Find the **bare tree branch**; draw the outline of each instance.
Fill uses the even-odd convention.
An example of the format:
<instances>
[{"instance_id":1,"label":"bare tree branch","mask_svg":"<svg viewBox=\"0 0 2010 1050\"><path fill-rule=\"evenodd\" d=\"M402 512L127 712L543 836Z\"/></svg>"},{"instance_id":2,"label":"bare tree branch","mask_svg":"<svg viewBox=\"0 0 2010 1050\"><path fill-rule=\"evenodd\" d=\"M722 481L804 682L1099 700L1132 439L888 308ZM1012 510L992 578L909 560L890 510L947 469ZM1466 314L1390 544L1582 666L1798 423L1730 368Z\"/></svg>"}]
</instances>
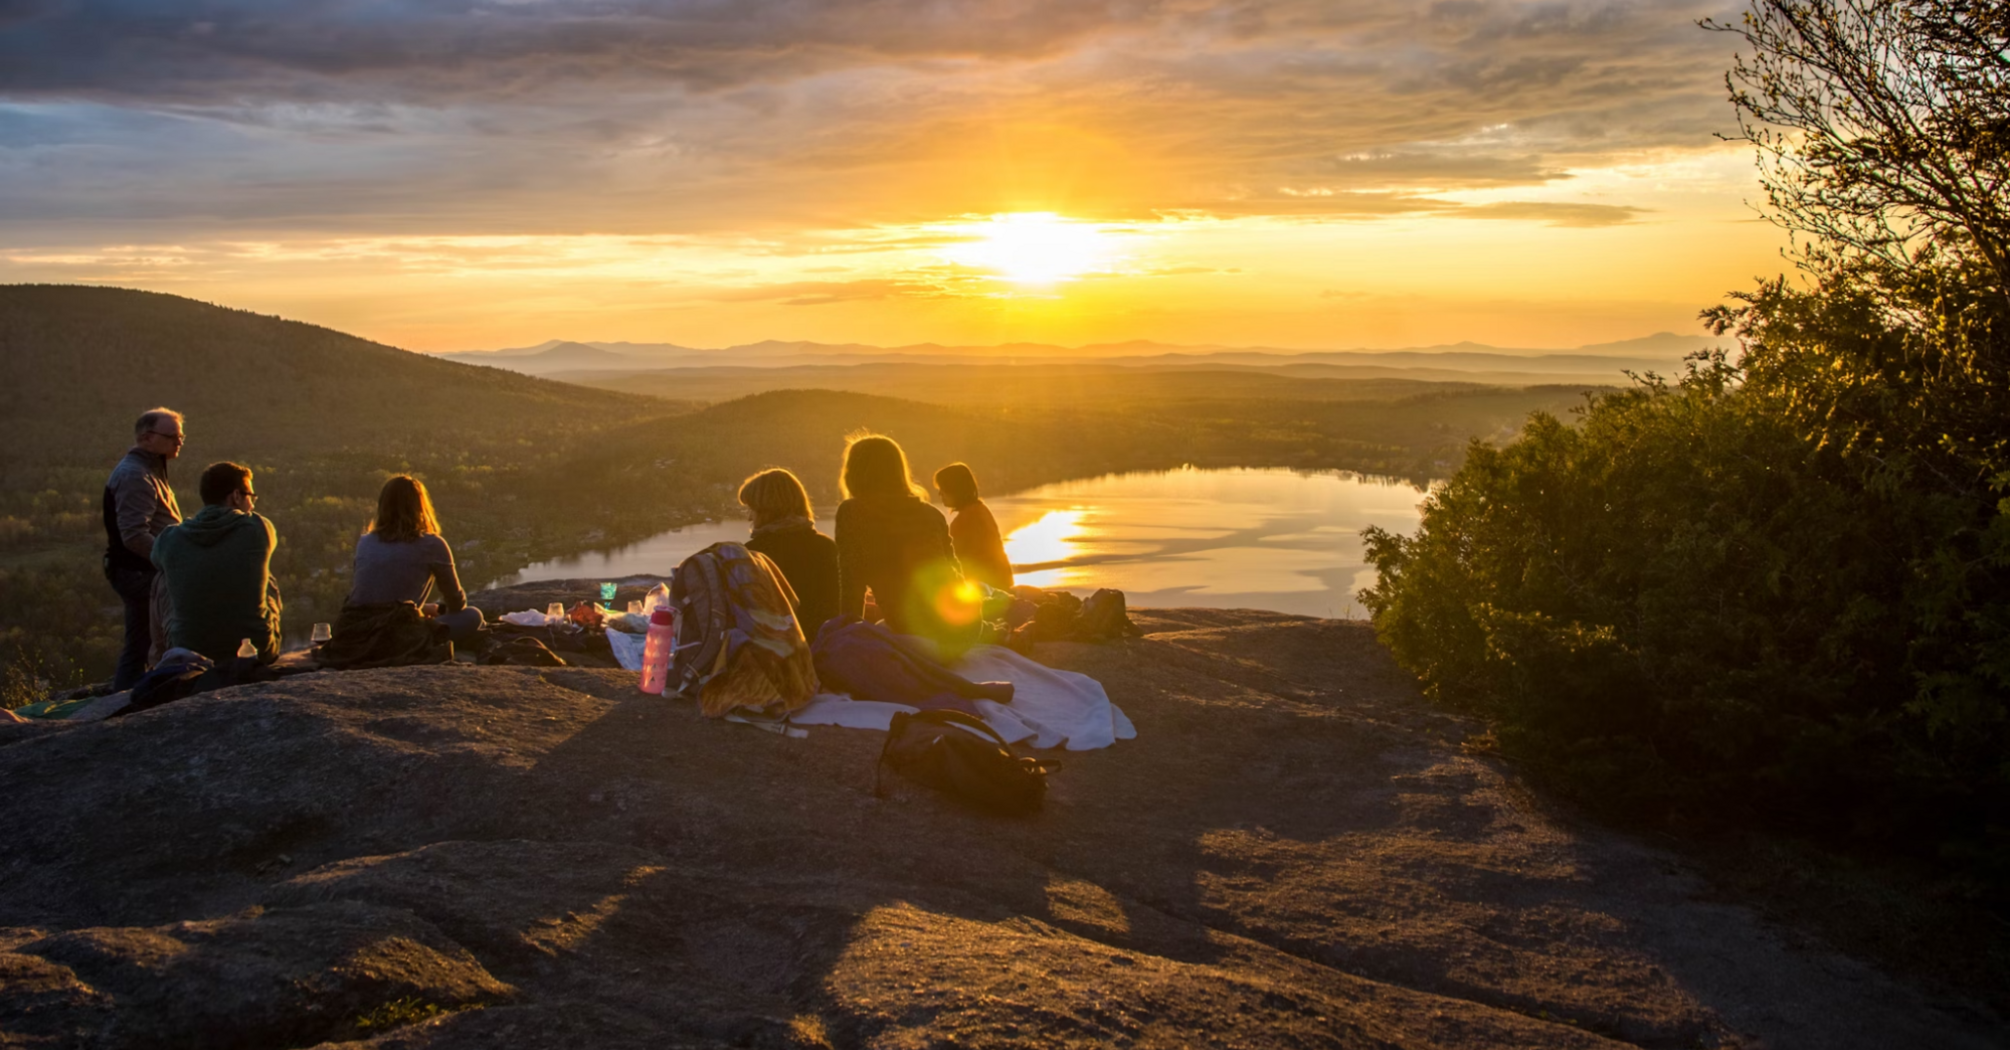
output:
<instances>
[{"instance_id":1,"label":"bare tree branch","mask_svg":"<svg viewBox=\"0 0 2010 1050\"><path fill-rule=\"evenodd\" d=\"M1738 57L1726 80L1744 139L1757 148L1772 219L1791 231L1814 238L1805 248L1809 262L1821 268L1849 256L1865 256L1903 267L1918 263L1923 252L1979 254L2001 291L2010 288L2010 12L2000 0L1756 0L1737 26L1707 21L1704 27L1741 36L1752 52Z\"/></svg>"}]
</instances>

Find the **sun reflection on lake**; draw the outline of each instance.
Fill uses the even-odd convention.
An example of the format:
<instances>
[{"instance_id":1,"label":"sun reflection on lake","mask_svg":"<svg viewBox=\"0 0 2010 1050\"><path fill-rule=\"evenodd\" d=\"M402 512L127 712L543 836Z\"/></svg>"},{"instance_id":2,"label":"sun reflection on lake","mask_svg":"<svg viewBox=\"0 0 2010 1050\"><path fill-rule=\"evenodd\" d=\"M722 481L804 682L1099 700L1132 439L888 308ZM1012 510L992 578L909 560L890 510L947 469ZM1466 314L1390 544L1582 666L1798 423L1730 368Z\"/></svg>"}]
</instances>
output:
<instances>
[{"instance_id":1,"label":"sun reflection on lake","mask_svg":"<svg viewBox=\"0 0 2010 1050\"><path fill-rule=\"evenodd\" d=\"M1133 604L1263 608L1325 616L1361 616L1355 592L1374 583L1374 568L1366 564L1359 531L1372 524L1407 533L1415 528L1422 491L1405 482L1346 474L1269 469L1188 469L1084 479L988 500L1007 538L1007 551L1019 583L1080 591L1110 586L1124 590Z\"/></svg>"},{"instance_id":2,"label":"sun reflection on lake","mask_svg":"<svg viewBox=\"0 0 2010 1050\"><path fill-rule=\"evenodd\" d=\"M1084 511L1077 509L1048 510L1038 519L1012 531L1005 541L1005 548L1008 559L1014 566L1034 566L1065 561L1080 553L1078 542L1081 536ZM1018 582L1034 586L1051 586L1065 570L1054 568L1015 574Z\"/></svg>"}]
</instances>

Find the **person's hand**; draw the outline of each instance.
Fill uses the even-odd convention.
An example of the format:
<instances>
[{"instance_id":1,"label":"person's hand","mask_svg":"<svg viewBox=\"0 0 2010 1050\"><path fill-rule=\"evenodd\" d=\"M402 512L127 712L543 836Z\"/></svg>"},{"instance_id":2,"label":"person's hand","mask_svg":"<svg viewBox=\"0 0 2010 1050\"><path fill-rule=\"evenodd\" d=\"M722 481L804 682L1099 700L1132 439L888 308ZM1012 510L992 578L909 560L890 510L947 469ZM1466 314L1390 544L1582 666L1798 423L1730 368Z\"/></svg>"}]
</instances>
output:
<instances>
[{"instance_id":1,"label":"person's hand","mask_svg":"<svg viewBox=\"0 0 2010 1050\"><path fill-rule=\"evenodd\" d=\"M439 603L428 603L420 607L421 611L424 616L430 618L437 617L440 611L440 607Z\"/></svg>"}]
</instances>

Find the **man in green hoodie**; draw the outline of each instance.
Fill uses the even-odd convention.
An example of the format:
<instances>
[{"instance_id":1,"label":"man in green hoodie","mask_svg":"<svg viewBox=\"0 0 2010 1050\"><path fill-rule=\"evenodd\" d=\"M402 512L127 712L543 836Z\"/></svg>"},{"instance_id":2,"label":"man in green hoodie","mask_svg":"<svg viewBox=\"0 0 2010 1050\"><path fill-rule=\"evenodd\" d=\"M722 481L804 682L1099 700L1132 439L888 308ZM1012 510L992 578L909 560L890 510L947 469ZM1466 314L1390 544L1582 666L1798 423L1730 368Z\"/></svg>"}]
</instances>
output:
<instances>
[{"instance_id":1,"label":"man in green hoodie","mask_svg":"<svg viewBox=\"0 0 2010 1050\"><path fill-rule=\"evenodd\" d=\"M222 462L210 465L201 476L198 489L205 505L197 515L162 532L154 543L150 558L163 574L172 610L167 628L168 642L222 662L233 658L246 638L257 648L261 662L272 662L279 653L281 600L268 563L276 546L276 530L269 520L254 512L256 497L249 468L236 463Z\"/></svg>"}]
</instances>

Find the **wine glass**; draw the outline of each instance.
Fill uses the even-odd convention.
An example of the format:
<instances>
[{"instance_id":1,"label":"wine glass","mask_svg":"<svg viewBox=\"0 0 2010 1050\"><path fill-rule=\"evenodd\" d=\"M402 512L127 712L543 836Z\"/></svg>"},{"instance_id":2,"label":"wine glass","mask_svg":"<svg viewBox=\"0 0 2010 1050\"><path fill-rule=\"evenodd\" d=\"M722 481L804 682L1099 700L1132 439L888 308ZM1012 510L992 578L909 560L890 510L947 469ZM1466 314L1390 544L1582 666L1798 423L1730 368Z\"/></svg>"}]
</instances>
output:
<instances>
[{"instance_id":1,"label":"wine glass","mask_svg":"<svg viewBox=\"0 0 2010 1050\"><path fill-rule=\"evenodd\" d=\"M312 625L310 637L312 643L317 644L324 643L332 639L332 627L329 623L317 622Z\"/></svg>"},{"instance_id":2,"label":"wine glass","mask_svg":"<svg viewBox=\"0 0 2010 1050\"><path fill-rule=\"evenodd\" d=\"M548 623L553 624L562 623L565 619L565 610L563 602L550 602L546 611Z\"/></svg>"},{"instance_id":3,"label":"wine glass","mask_svg":"<svg viewBox=\"0 0 2010 1050\"><path fill-rule=\"evenodd\" d=\"M617 584L613 582L601 582L599 586L599 593L602 604L611 606L617 592Z\"/></svg>"}]
</instances>

